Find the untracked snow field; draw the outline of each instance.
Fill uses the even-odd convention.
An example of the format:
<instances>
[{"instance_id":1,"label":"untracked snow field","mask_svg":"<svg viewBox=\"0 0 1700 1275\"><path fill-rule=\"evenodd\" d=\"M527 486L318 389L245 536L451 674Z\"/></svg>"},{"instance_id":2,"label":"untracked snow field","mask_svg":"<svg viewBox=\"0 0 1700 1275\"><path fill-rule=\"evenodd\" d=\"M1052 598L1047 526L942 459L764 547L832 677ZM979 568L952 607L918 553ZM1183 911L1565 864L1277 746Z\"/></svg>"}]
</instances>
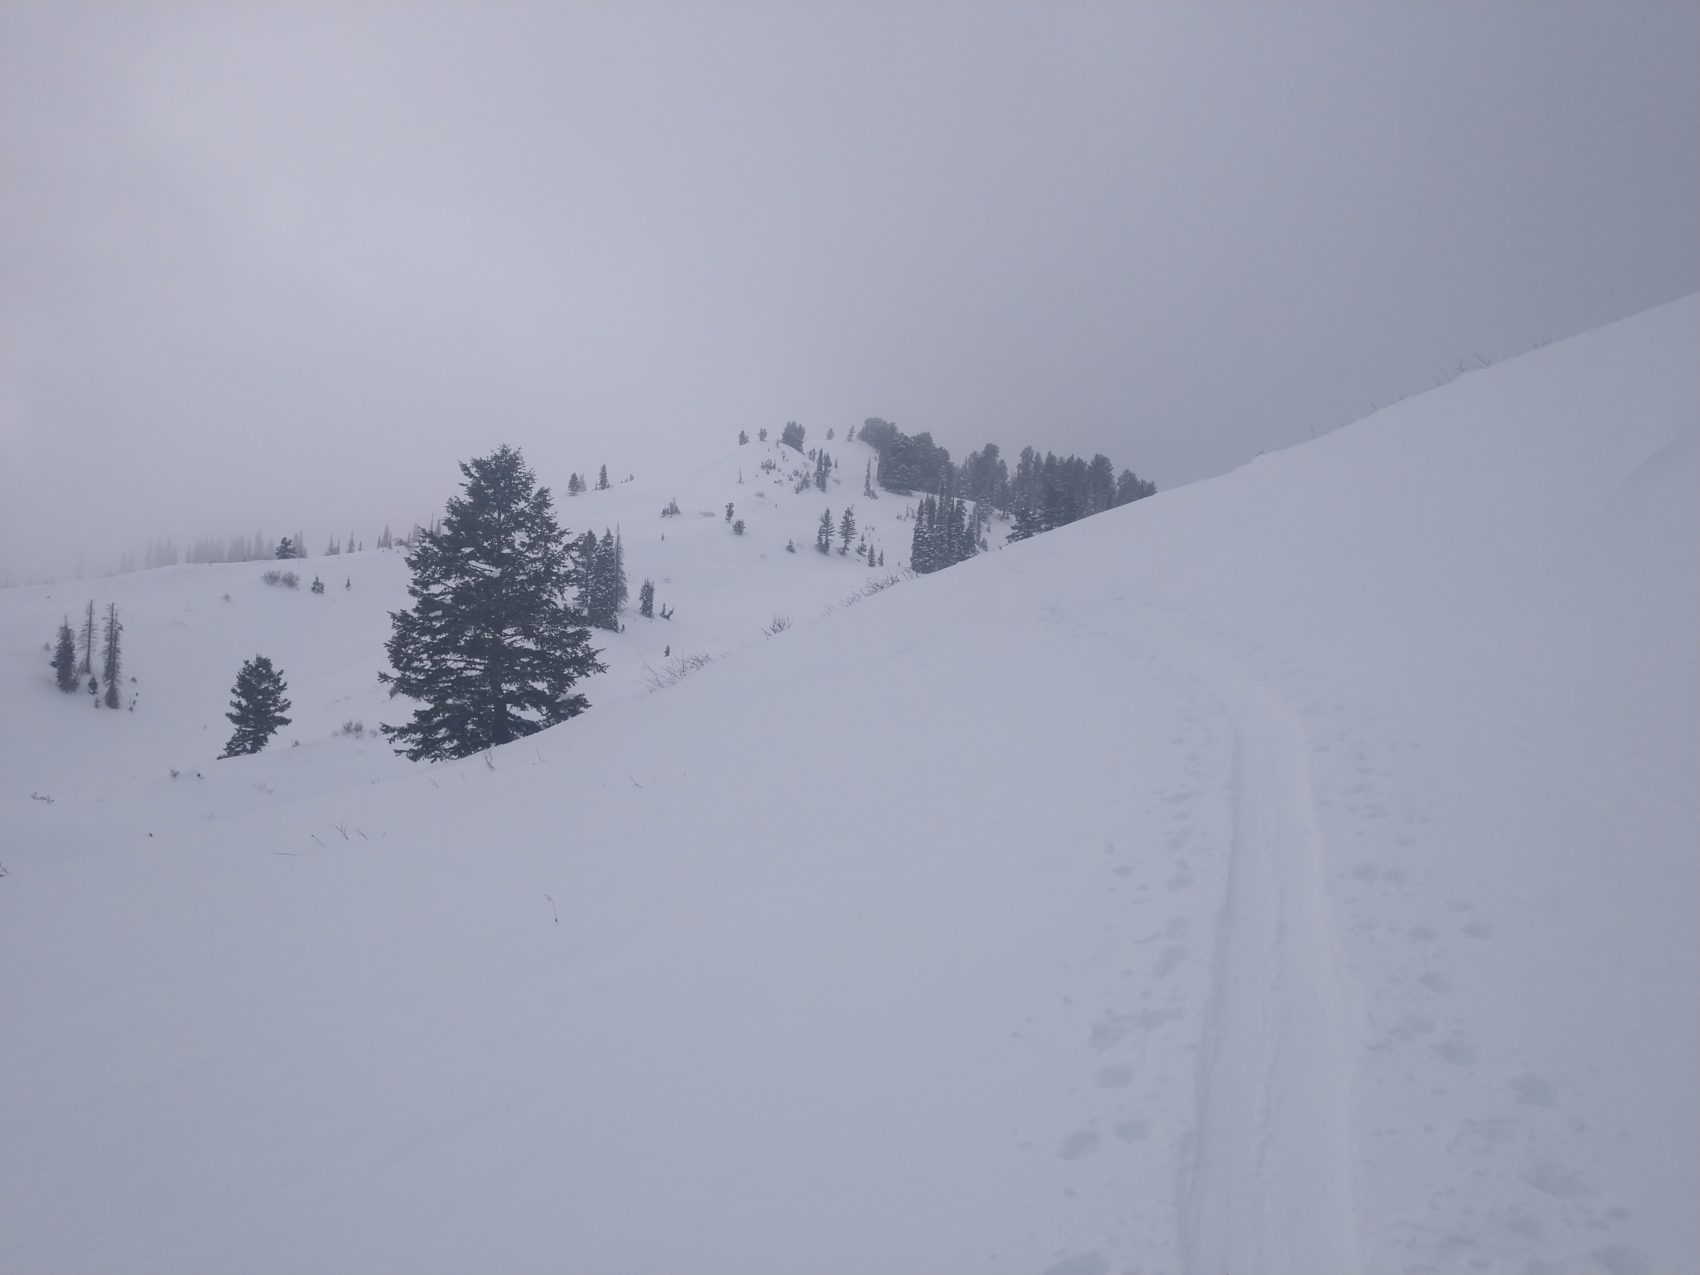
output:
<instances>
[{"instance_id":1,"label":"untracked snow field","mask_svg":"<svg viewBox=\"0 0 1700 1275\"><path fill-rule=\"evenodd\" d=\"M374 679L407 573L398 553L309 560L327 594L267 589L253 563L0 591L0 1269L9 1273L354 1272L1032 1273L1677 1272L1700 1268L1700 301L1694 297L1478 373L1307 445L849 602L876 573L810 547L820 507L855 501L897 566L908 550L904 497L859 498L866 449L844 443L840 486L803 496L755 467L779 448L752 444L689 472L559 502L573 531L620 523L633 587L650 575L675 621L627 619L585 716L479 759L417 767L338 727L403 717ZM54 689L43 643L92 596L123 614L136 712L99 711ZM263 755L216 762L236 666L263 651L288 678L297 721ZM663 646L713 659L651 692ZM752 510L744 538L724 526L724 502Z\"/></svg>"}]
</instances>

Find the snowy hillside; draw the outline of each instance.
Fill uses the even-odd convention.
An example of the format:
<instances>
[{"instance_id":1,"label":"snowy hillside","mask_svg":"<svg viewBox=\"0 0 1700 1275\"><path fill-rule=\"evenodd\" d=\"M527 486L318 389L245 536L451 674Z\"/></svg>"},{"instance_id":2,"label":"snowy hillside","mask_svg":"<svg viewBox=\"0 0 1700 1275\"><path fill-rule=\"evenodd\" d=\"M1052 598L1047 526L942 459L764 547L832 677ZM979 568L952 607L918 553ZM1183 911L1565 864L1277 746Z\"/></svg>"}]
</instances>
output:
<instances>
[{"instance_id":1,"label":"snowy hillside","mask_svg":"<svg viewBox=\"0 0 1700 1275\"><path fill-rule=\"evenodd\" d=\"M907 555L896 496L867 508L850 445L837 495L755 500L756 444L704 472L561 502L573 530L621 522L633 581L653 575L676 620L627 623L584 717L478 760L416 768L332 731L397 710L371 681L404 577L397 555L333 559L325 597L266 590L251 567L179 568L100 583L128 617L138 712L99 714L53 691L41 645L89 590L0 592L0 1256L5 1271L1193 1272L1674 1271L1700 1269L1699 767L1700 299L1692 298L1461 380L1316 442L819 614L871 574L808 548L821 503L876 514L890 564ZM212 764L229 678L251 647L274 655L290 680L302 746ZM664 644L717 659L659 694L642 694L641 664ZM728 556L727 499L751 524ZM800 623L771 638L759 629L780 608Z\"/></svg>"},{"instance_id":2,"label":"snowy hillside","mask_svg":"<svg viewBox=\"0 0 1700 1275\"><path fill-rule=\"evenodd\" d=\"M270 656L287 677L294 721L272 749L292 752L265 782L288 795L349 780L407 774L411 768L374 736L378 723L405 721L410 710L378 683L392 611L407 606L407 565L400 548L280 563L254 562L174 567L102 579L0 591L0 674L30 712L46 714L41 732L8 731L0 740L0 758L24 794L140 797L173 769L219 787L227 777L210 767L230 733L224 714L240 662L258 652ZM857 601L870 585L899 574L907 562L915 499L884 491L866 499L863 478L874 449L841 439L823 444L841 465L825 490L797 491L794 477L814 465L793 449L753 439L687 471L556 499L560 520L572 533L621 531L631 594L623 632L593 634L609 671L584 683L594 707L646 694L695 655L717 659L763 641L776 616L803 627ZM61 696L41 675L48 654L41 649L64 617L76 624L91 599L99 611L116 602L124 625L126 704L134 697L137 711L112 721ZM855 508L859 538L886 555L884 568L870 569L854 553L820 555L813 547L821 512L830 508L835 528L847 503ZM639 617L635 595L647 577L672 619ZM263 584L264 572L279 565L300 575L295 590ZM737 536L724 515L728 501L747 529ZM366 727L365 739L340 734L346 722ZM315 574L328 586L321 596L308 590ZM1000 541L1008 524L993 520L991 536ZM665 518L660 511L676 500L681 514ZM445 460L445 483L456 473Z\"/></svg>"}]
</instances>

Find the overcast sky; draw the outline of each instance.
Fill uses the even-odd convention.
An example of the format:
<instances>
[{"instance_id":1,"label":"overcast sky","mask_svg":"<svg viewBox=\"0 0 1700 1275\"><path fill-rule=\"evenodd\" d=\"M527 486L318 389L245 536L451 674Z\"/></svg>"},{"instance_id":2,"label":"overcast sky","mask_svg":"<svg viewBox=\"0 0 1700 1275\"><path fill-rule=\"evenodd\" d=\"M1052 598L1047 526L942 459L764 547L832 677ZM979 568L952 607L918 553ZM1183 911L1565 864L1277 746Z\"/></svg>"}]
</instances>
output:
<instances>
[{"instance_id":1,"label":"overcast sky","mask_svg":"<svg viewBox=\"0 0 1700 1275\"><path fill-rule=\"evenodd\" d=\"M305 528L315 554L329 536L424 518L454 487L458 459L511 440L558 489L571 469L654 472L730 445L738 431L800 420L817 435L879 414L962 453L986 440L1108 456L1166 487L1195 480L1355 418L1480 356L1492 361L1700 289L1700 5L1637 3L1165 4L103 3L0 1L0 573L101 567L151 537Z\"/></svg>"}]
</instances>

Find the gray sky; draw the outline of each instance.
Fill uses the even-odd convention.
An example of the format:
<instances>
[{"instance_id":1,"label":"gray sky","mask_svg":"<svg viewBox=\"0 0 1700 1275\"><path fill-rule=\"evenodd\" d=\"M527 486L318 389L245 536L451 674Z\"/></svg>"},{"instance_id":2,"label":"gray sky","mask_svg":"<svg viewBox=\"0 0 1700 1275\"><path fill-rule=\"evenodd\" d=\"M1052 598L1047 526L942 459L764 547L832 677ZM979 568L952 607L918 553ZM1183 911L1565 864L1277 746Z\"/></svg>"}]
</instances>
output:
<instances>
[{"instance_id":1,"label":"gray sky","mask_svg":"<svg viewBox=\"0 0 1700 1275\"><path fill-rule=\"evenodd\" d=\"M305 528L315 554L329 536L422 518L454 488L457 459L511 440L557 488L571 469L652 472L795 417L817 435L879 414L963 453L984 441L1106 454L1166 487L1207 476L1428 386L1467 358L1498 359L1700 289L1700 5L1639 3L1351 4L169 4L0 1L0 573L102 566L151 537Z\"/></svg>"}]
</instances>

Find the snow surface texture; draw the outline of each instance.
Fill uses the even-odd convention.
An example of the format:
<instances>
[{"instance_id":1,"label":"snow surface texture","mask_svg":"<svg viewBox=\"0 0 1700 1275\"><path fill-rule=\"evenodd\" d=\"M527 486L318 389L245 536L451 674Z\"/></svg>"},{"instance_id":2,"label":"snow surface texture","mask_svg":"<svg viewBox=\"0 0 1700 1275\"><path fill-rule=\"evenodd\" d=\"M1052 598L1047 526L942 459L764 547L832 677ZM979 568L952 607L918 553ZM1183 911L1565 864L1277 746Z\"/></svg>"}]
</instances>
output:
<instances>
[{"instance_id":1,"label":"snow surface texture","mask_svg":"<svg viewBox=\"0 0 1700 1275\"><path fill-rule=\"evenodd\" d=\"M331 586L323 598L265 589L257 565L171 569L88 585L0 592L0 1270L24 1272L1105 1272L1678 1271L1700 1269L1700 871L1700 540L1700 300L1690 299L1460 380L1317 442L820 614L870 574L809 548L819 507L859 493L863 453L848 447L837 493L754 501L758 444L673 481L561 501L573 529L622 520L632 573L680 608L675 622L628 620L586 716L481 759L415 768L334 728L402 713L372 681L406 573L393 553L308 562ZM112 714L55 692L42 644L91 591L124 612L138 711ZM289 678L301 745L216 764L229 682L257 649ZM658 694L642 692L661 643L717 658ZM880 500L889 563L907 555L897 496ZM734 539L722 517L731 498L752 529ZM758 632L776 610L800 622L774 638Z\"/></svg>"}]
</instances>

